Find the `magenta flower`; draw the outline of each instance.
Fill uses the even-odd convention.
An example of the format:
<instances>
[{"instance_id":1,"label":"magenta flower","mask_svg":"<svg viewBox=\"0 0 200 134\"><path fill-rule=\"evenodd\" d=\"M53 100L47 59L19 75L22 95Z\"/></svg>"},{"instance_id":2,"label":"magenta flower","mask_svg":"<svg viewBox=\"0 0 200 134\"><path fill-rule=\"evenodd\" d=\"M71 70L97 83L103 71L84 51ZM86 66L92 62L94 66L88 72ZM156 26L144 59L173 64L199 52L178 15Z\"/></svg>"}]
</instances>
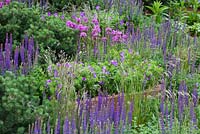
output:
<instances>
[{"instance_id":1,"label":"magenta flower","mask_svg":"<svg viewBox=\"0 0 200 134\"><path fill-rule=\"evenodd\" d=\"M95 25L99 25L99 23L97 17L95 17L92 19L92 23Z\"/></svg>"},{"instance_id":2,"label":"magenta flower","mask_svg":"<svg viewBox=\"0 0 200 134\"><path fill-rule=\"evenodd\" d=\"M75 19L77 23L81 23L81 18L76 17Z\"/></svg>"},{"instance_id":3,"label":"magenta flower","mask_svg":"<svg viewBox=\"0 0 200 134\"><path fill-rule=\"evenodd\" d=\"M83 38L87 36L88 35L84 32L81 32L80 35L81 38Z\"/></svg>"},{"instance_id":4,"label":"magenta flower","mask_svg":"<svg viewBox=\"0 0 200 134\"><path fill-rule=\"evenodd\" d=\"M71 21L67 21L66 24L69 28L76 29L77 28L77 24Z\"/></svg>"},{"instance_id":5,"label":"magenta flower","mask_svg":"<svg viewBox=\"0 0 200 134\"><path fill-rule=\"evenodd\" d=\"M5 0L6 5L8 5L10 2L10 0Z\"/></svg>"},{"instance_id":6,"label":"magenta flower","mask_svg":"<svg viewBox=\"0 0 200 134\"><path fill-rule=\"evenodd\" d=\"M2 8L4 4L3 2L0 2L0 8Z\"/></svg>"},{"instance_id":7,"label":"magenta flower","mask_svg":"<svg viewBox=\"0 0 200 134\"><path fill-rule=\"evenodd\" d=\"M77 27L77 28L80 32L87 31L88 31L88 27L81 24L80 23Z\"/></svg>"},{"instance_id":8,"label":"magenta flower","mask_svg":"<svg viewBox=\"0 0 200 134\"><path fill-rule=\"evenodd\" d=\"M82 19L85 23L88 23L88 18L84 16Z\"/></svg>"},{"instance_id":9,"label":"magenta flower","mask_svg":"<svg viewBox=\"0 0 200 134\"><path fill-rule=\"evenodd\" d=\"M92 37L96 38L99 34L100 34L101 30L99 25L95 25L93 29L92 30Z\"/></svg>"},{"instance_id":10,"label":"magenta flower","mask_svg":"<svg viewBox=\"0 0 200 134\"><path fill-rule=\"evenodd\" d=\"M102 37L102 41L105 42L107 41L107 37Z\"/></svg>"},{"instance_id":11,"label":"magenta flower","mask_svg":"<svg viewBox=\"0 0 200 134\"><path fill-rule=\"evenodd\" d=\"M110 35L112 32L112 28L108 27L106 29L106 34Z\"/></svg>"}]
</instances>

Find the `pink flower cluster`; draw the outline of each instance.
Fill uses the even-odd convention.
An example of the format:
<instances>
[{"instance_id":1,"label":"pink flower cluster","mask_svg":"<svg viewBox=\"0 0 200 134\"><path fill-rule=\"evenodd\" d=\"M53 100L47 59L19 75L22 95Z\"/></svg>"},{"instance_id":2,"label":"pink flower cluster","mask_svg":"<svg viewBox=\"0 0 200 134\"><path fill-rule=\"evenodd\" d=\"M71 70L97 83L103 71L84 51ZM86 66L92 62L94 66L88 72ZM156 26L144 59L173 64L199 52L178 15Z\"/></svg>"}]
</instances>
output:
<instances>
[{"instance_id":1,"label":"pink flower cluster","mask_svg":"<svg viewBox=\"0 0 200 134\"><path fill-rule=\"evenodd\" d=\"M92 37L95 39L98 37L101 31L100 26L99 25L95 25L93 29L92 30Z\"/></svg>"},{"instance_id":2,"label":"pink flower cluster","mask_svg":"<svg viewBox=\"0 0 200 134\"><path fill-rule=\"evenodd\" d=\"M69 28L76 29L77 28L77 24L71 21L67 21L66 24Z\"/></svg>"},{"instance_id":3,"label":"pink flower cluster","mask_svg":"<svg viewBox=\"0 0 200 134\"><path fill-rule=\"evenodd\" d=\"M128 38L128 36L127 35L122 33L121 31L117 30L113 30L112 28L108 27L106 29L106 34L111 36L112 37L112 41L115 42L125 42Z\"/></svg>"},{"instance_id":4,"label":"pink flower cluster","mask_svg":"<svg viewBox=\"0 0 200 134\"><path fill-rule=\"evenodd\" d=\"M0 8L1 8L5 5L11 4L9 3L12 1L8 0L5 0L5 2L0 2Z\"/></svg>"},{"instance_id":5,"label":"pink flower cluster","mask_svg":"<svg viewBox=\"0 0 200 134\"><path fill-rule=\"evenodd\" d=\"M77 22L75 23L71 21L70 20L66 22L66 25L70 28L77 30L81 31L80 32L80 37L84 38L85 37L87 36L86 32L88 31L89 27L82 24L83 23L87 23L88 22L88 18L86 17L84 12L81 12L80 14L80 18L75 16L74 14L72 17L72 18Z\"/></svg>"}]
</instances>

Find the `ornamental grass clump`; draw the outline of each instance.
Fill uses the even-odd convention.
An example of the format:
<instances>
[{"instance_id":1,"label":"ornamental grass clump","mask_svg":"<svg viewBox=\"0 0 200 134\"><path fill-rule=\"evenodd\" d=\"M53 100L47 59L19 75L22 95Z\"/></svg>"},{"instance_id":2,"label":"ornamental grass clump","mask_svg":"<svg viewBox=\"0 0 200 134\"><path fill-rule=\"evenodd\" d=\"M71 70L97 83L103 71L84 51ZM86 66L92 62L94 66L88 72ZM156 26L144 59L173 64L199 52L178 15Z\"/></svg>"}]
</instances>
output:
<instances>
[{"instance_id":1,"label":"ornamental grass clump","mask_svg":"<svg viewBox=\"0 0 200 134\"><path fill-rule=\"evenodd\" d=\"M5 44L1 44L0 49L0 74L4 74L7 71L11 71L17 74L17 73L21 72L23 74L27 74L30 70L33 65L37 63L39 53L38 46L36 48L35 46L33 38L28 39L28 38L26 35L25 38L20 45L21 46L16 46L16 47L13 51L14 46L13 45L12 35L11 33L9 38L7 33L6 37L6 41Z\"/></svg>"},{"instance_id":2,"label":"ornamental grass clump","mask_svg":"<svg viewBox=\"0 0 200 134\"><path fill-rule=\"evenodd\" d=\"M82 100L80 99L77 100L75 108L71 112L67 111L66 112L65 116L61 116L58 112L58 116L56 121L51 124L49 120L47 122L40 119L36 120L34 124L33 123L31 128L30 126L29 133L32 134L48 134L52 133L57 134L74 134L81 133L85 134L92 133L90 134L103 133L111 134L113 133L117 134L118 133L125 133L125 131L131 127L132 119L134 109L133 102L131 102L127 108L123 92L122 94L121 94L117 96L108 96L100 94L97 98L91 98L87 99L87 98Z\"/></svg>"}]
</instances>

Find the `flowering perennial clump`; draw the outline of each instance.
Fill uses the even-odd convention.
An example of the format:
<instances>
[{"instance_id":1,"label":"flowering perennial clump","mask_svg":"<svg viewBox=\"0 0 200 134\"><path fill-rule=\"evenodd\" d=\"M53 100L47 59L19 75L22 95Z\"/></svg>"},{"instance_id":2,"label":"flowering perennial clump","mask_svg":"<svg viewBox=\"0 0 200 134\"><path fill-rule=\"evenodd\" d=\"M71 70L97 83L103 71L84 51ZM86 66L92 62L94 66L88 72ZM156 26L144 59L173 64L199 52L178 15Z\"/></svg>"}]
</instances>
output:
<instances>
[{"instance_id":1,"label":"flowering perennial clump","mask_svg":"<svg viewBox=\"0 0 200 134\"><path fill-rule=\"evenodd\" d=\"M64 119L58 113L58 118L55 124L51 125L50 124L49 120L43 125L41 120L39 119L35 122L31 129L29 133L32 134L40 134L38 133L48 134L52 133L57 134L63 133L64 134L88 133L95 134L99 132L109 134L116 133L114 134L121 133L125 133L125 130L128 130L131 124L134 108L133 102L131 102L128 109L126 109L126 104L124 99L124 95L123 93L117 96L108 97L110 96L104 96L100 93L97 99L86 99L82 100L78 99L76 105L75 111L71 114L73 116L69 116L69 112Z\"/></svg>"},{"instance_id":2,"label":"flowering perennial clump","mask_svg":"<svg viewBox=\"0 0 200 134\"><path fill-rule=\"evenodd\" d=\"M16 73L17 73L17 71L21 70L22 73L25 74L29 71L32 66L37 62L39 52L38 47L35 47L33 38L28 39L28 37L26 36L21 45L16 47L13 55L13 45L12 34L10 34L10 38L8 37L8 33L6 36L6 41L4 45L2 44L1 43L0 50L0 73L4 75L5 71L12 71Z\"/></svg>"}]
</instances>

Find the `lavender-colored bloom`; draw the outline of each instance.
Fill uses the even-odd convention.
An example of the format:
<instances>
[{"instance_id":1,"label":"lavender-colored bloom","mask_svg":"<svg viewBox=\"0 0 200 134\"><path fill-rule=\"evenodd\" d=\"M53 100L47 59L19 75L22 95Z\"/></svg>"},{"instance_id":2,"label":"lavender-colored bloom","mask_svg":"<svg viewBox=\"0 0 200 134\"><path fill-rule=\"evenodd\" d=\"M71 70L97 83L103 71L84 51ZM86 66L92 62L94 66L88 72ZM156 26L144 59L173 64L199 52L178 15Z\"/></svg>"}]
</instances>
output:
<instances>
[{"instance_id":1,"label":"lavender-colored bloom","mask_svg":"<svg viewBox=\"0 0 200 134\"><path fill-rule=\"evenodd\" d=\"M67 115L64 122L63 130L63 134L71 134L69 132L70 126L69 125L69 121L67 117Z\"/></svg>"},{"instance_id":2,"label":"lavender-colored bloom","mask_svg":"<svg viewBox=\"0 0 200 134\"><path fill-rule=\"evenodd\" d=\"M163 134L165 134L165 129L164 118L162 114L160 120L161 132Z\"/></svg>"},{"instance_id":3,"label":"lavender-colored bloom","mask_svg":"<svg viewBox=\"0 0 200 134\"><path fill-rule=\"evenodd\" d=\"M46 85L48 86L52 81L50 79L46 81Z\"/></svg>"},{"instance_id":4,"label":"lavender-colored bloom","mask_svg":"<svg viewBox=\"0 0 200 134\"><path fill-rule=\"evenodd\" d=\"M25 54L24 45L21 45L20 48L20 55L22 64L26 63L25 62Z\"/></svg>"},{"instance_id":5,"label":"lavender-colored bloom","mask_svg":"<svg viewBox=\"0 0 200 134\"><path fill-rule=\"evenodd\" d=\"M58 13L54 13L54 17L58 17Z\"/></svg>"},{"instance_id":6,"label":"lavender-colored bloom","mask_svg":"<svg viewBox=\"0 0 200 134\"><path fill-rule=\"evenodd\" d=\"M1 46L0 49L0 70L2 74L4 71L4 57Z\"/></svg>"},{"instance_id":7,"label":"lavender-colored bloom","mask_svg":"<svg viewBox=\"0 0 200 134\"><path fill-rule=\"evenodd\" d=\"M64 20L65 18L64 14L63 16L62 14L61 19Z\"/></svg>"},{"instance_id":8,"label":"lavender-colored bloom","mask_svg":"<svg viewBox=\"0 0 200 134\"><path fill-rule=\"evenodd\" d=\"M115 66L118 66L118 62L115 60L111 60L111 62L110 63Z\"/></svg>"},{"instance_id":9,"label":"lavender-colored bloom","mask_svg":"<svg viewBox=\"0 0 200 134\"><path fill-rule=\"evenodd\" d=\"M82 81L86 81L86 77L82 77Z\"/></svg>"},{"instance_id":10,"label":"lavender-colored bloom","mask_svg":"<svg viewBox=\"0 0 200 134\"><path fill-rule=\"evenodd\" d=\"M51 12L48 12L48 16L51 16Z\"/></svg>"},{"instance_id":11,"label":"lavender-colored bloom","mask_svg":"<svg viewBox=\"0 0 200 134\"><path fill-rule=\"evenodd\" d=\"M183 91L183 87L184 81L182 81L179 86L178 97L178 105L179 117L180 123L182 120L182 119L184 108L184 104Z\"/></svg>"},{"instance_id":12,"label":"lavender-colored bloom","mask_svg":"<svg viewBox=\"0 0 200 134\"><path fill-rule=\"evenodd\" d=\"M120 53L120 58L121 62L124 62L125 57L125 53L123 52Z\"/></svg>"},{"instance_id":13,"label":"lavender-colored bloom","mask_svg":"<svg viewBox=\"0 0 200 134\"><path fill-rule=\"evenodd\" d=\"M80 12L80 16L83 17L85 16L85 12Z\"/></svg>"},{"instance_id":14,"label":"lavender-colored bloom","mask_svg":"<svg viewBox=\"0 0 200 134\"><path fill-rule=\"evenodd\" d=\"M14 57L14 64L15 72L18 68L18 61L19 53L18 46L15 50Z\"/></svg>"},{"instance_id":15,"label":"lavender-colored bloom","mask_svg":"<svg viewBox=\"0 0 200 134\"><path fill-rule=\"evenodd\" d=\"M192 93L192 98L194 105L194 107L196 107L198 102L198 91L197 93L198 84L196 83Z\"/></svg>"},{"instance_id":16,"label":"lavender-colored bloom","mask_svg":"<svg viewBox=\"0 0 200 134\"><path fill-rule=\"evenodd\" d=\"M98 11L100 10L100 6L98 4L96 7L97 12Z\"/></svg>"},{"instance_id":17,"label":"lavender-colored bloom","mask_svg":"<svg viewBox=\"0 0 200 134\"><path fill-rule=\"evenodd\" d=\"M46 129L47 133L48 134L50 134L51 130L50 123L50 119L48 119L47 126L47 131Z\"/></svg>"},{"instance_id":18,"label":"lavender-colored bloom","mask_svg":"<svg viewBox=\"0 0 200 134\"><path fill-rule=\"evenodd\" d=\"M11 66L10 58L11 54L9 43L7 43L8 41L8 39L5 40L7 40L5 44L5 66L7 70L10 70Z\"/></svg>"},{"instance_id":19,"label":"lavender-colored bloom","mask_svg":"<svg viewBox=\"0 0 200 134\"><path fill-rule=\"evenodd\" d=\"M183 86L184 94L184 102L187 107L189 103L189 101L187 89L186 83L185 82Z\"/></svg>"},{"instance_id":20,"label":"lavender-colored bloom","mask_svg":"<svg viewBox=\"0 0 200 134\"><path fill-rule=\"evenodd\" d=\"M130 109L128 113L128 124L131 124L132 122L133 111L134 105L133 100L130 105Z\"/></svg>"},{"instance_id":21,"label":"lavender-colored bloom","mask_svg":"<svg viewBox=\"0 0 200 134\"><path fill-rule=\"evenodd\" d=\"M193 128L197 129L197 122L196 115L194 111L194 104L192 102L190 105L190 115L191 121Z\"/></svg>"},{"instance_id":22,"label":"lavender-colored bloom","mask_svg":"<svg viewBox=\"0 0 200 134\"><path fill-rule=\"evenodd\" d=\"M53 134L60 134L61 131L60 130L61 125L60 120L60 115L58 115L58 119L57 124L55 129L55 133Z\"/></svg>"},{"instance_id":23,"label":"lavender-colored bloom","mask_svg":"<svg viewBox=\"0 0 200 134\"><path fill-rule=\"evenodd\" d=\"M54 73L54 77L58 77L58 72L55 68Z\"/></svg>"}]
</instances>

